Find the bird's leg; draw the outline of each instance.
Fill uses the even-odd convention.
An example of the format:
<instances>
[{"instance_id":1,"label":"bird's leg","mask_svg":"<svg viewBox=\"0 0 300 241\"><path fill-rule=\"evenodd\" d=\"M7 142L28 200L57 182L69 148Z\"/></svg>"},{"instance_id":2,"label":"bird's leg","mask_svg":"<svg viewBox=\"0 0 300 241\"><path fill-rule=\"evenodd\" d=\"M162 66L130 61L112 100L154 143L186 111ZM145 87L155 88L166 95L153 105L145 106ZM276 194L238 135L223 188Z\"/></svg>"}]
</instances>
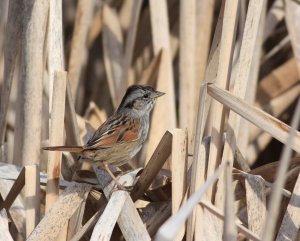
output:
<instances>
[{"instance_id":1,"label":"bird's leg","mask_svg":"<svg viewBox=\"0 0 300 241\"><path fill-rule=\"evenodd\" d=\"M104 164L104 167L107 172L115 182L119 190L128 191L130 190L130 187L128 187L128 188L122 185L112 172L109 167L108 164Z\"/></svg>"}]
</instances>

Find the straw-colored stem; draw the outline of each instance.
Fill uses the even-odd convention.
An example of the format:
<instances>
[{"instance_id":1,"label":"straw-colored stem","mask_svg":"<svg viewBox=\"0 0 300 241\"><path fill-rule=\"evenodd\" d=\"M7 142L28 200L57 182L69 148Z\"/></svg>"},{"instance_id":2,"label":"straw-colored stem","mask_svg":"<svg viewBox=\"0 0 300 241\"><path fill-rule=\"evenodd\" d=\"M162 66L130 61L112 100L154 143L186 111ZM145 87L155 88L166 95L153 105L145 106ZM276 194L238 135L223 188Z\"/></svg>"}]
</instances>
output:
<instances>
[{"instance_id":1,"label":"straw-colored stem","mask_svg":"<svg viewBox=\"0 0 300 241\"><path fill-rule=\"evenodd\" d=\"M222 32L220 47L219 66L217 74L216 83L219 87L225 89L230 79L230 75L231 65L234 47L234 42L236 33L236 29L238 17L238 10L239 2L234 0L232 1L226 1L225 4ZM208 163L207 176L209 176L213 173L220 162L221 148L223 136L225 110L223 109L223 105L215 100L212 100L212 104L210 110L212 123L211 132L211 142L209 154L209 159ZM208 198L211 199L212 197L212 187L208 192Z\"/></svg>"},{"instance_id":2,"label":"straw-colored stem","mask_svg":"<svg viewBox=\"0 0 300 241\"><path fill-rule=\"evenodd\" d=\"M48 63L49 85L49 113L51 113L52 104L54 75L55 71L64 69L64 53L63 44L62 13L62 0L51 0L49 3L49 9L48 32L48 48L49 46L48 55Z\"/></svg>"},{"instance_id":3,"label":"straw-colored stem","mask_svg":"<svg viewBox=\"0 0 300 241\"><path fill-rule=\"evenodd\" d=\"M208 65L205 72L204 80L204 84L211 83L215 83L219 64L220 47L220 43L222 35L223 22L225 5L225 1L222 1L222 3L215 30L212 42L208 59ZM205 107L206 109L203 115L205 118L203 123L205 123L202 128L206 128L205 133L205 135L210 135L212 121L210 121L212 112L208 112L210 108L212 99L207 95L207 97L205 100ZM198 109L201 103L199 101L198 104ZM198 119L199 116L199 112L197 117ZM200 93L202 88L201 86L200 91ZM200 101L200 96L199 99Z\"/></svg>"},{"instance_id":4,"label":"straw-colored stem","mask_svg":"<svg viewBox=\"0 0 300 241\"><path fill-rule=\"evenodd\" d=\"M173 215L177 212L184 201L184 197L186 190L186 186L187 182L186 178L187 170L188 138L187 134L187 130L177 129L173 130L172 151L172 163L171 167L172 175L172 213ZM180 231L175 240L182 240L185 233L185 226Z\"/></svg>"},{"instance_id":5,"label":"straw-colored stem","mask_svg":"<svg viewBox=\"0 0 300 241\"><path fill-rule=\"evenodd\" d=\"M181 128L187 128L188 134L192 136L194 118L195 114L195 106L194 108L195 101L190 101L195 99L195 94L196 90L195 88L196 84L195 69L195 60L196 38L196 0L181 0L180 3L180 22L179 29L180 27L179 57L180 55L179 64L179 124Z\"/></svg>"},{"instance_id":6,"label":"straw-colored stem","mask_svg":"<svg viewBox=\"0 0 300 241\"><path fill-rule=\"evenodd\" d=\"M131 193L131 198L135 201L147 190L154 178L162 167L171 153L172 147L172 135L170 132L166 132L157 146L154 152L146 166L140 176Z\"/></svg>"},{"instance_id":7,"label":"straw-colored stem","mask_svg":"<svg viewBox=\"0 0 300 241\"><path fill-rule=\"evenodd\" d=\"M44 68L44 50L45 35L48 13L48 1L44 0L38 1L30 0L24 2L23 31L22 45L23 49L22 54L22 98L20 104L23 104L24 112L22 126L23 130L23 136L17 138L23 139L21 150L22 152L22 165L29 165L26 171L25 182L26 182L25 189L26 226L26 237L30 234L39 221L40 200L39 199L39 174L38 167L40 160L41 126L42 116L42 84Z\"/></svg>"},{"instance_id":8,"label":"straw-colored stem","mask_svg":"<svg viewBox=\"0 0 300 241\"><path fill-rule=\"evenodd\" d=\"M197 148L198 152L196 161L195 158L192 166L192 170L189 195L191 195L202 186L205 181L205 170L207 169L208 153L210 141L210 138L204 138L202 142L200 143L196 142L201 145ZM201 207L197 207L192 213L188 219L187 224L187 240L193 240L193 236L195 237L195 241L201 238L203 234L203 228L202 230L203 220L203 215Z\"/></svg>"},{"instance_id":9,"label":"straw-colored stem","mask_svg":"<svg viewBox=\"0 0 300 241\"><path fill-rule=\"evenodd\" d=\"M264 26L265 22L265 18L267 7L267 1L264 1L264 3L262 13L260 20L257 39L255 44L255 48L253 58L251 63L251 67L250 74L247 86L247 91L245 97L245 99L248 103L253 104L255 100L256 92L258 81L258 77L260 66L261 53L262 47L263 42L262 42ZM245 153L246 149L247 149L250 131L249 132L250 127L248 121L243 119L241 121L240 128L238 132L239 134L237 138L237 139L241 153Z\"/></svg>"},{"instance_id":10,"label":"straw-colored stem","mask_svg":"<svg viewBox=\"0 0 300 241\"><path fill-rule=\"evenodd\" d=\"M64 122L66 91L67 73L64 71L56 71L54 74L54 79L53 98L52 96L53 103L51 115L50 139L49 144L51 146L56 146L63 145ZM46 200L46 206L45 208L46 214L57 200L59 193L59 186L60 172L61 152L49 152L48 156L47 175Z\"/></svg>"},{"instance_id":11,"label":"straw-colored stem","mask_svg":"<svg viewBox=\"0 0 300 241\"><path fill-rule=\"evenodd\" d=\"M166 130L172 130L176 125L175 95L174 90L174 79L172 65L169 24L167 8L167 2L165 1L149 0L150 8L150 15L152 34L152 38L154 54L156 55L163 49L156 88L160 91L164 92L168 94L163 97L158 101L159 103L155 108L152 115L152 127L149 134L149 144L147 150L147 159L151 156L155 147L158 143L161 137Z\"/></svg>"},{"instance_id":12,"label":"straw-colored stem","mask_svg":"<svg viewBox=\"0 0 300 241\"><path fill-rule=\"evenodd\" d=\"M26 236L27 238L34 229L39 222L40 216L40 210L38 209L40 206L39 193L40 195L39 176L39 170L37 164L32 164L34 165L26 165L25 168L25 198L26 220Z\"/></svg>"},{"instance_id":13,"label":"straw-colored stem","mask_svg":"<svg viewBox=\"0 0 300 241\"><path fill-rule=\"evenodd\" d=\"M65 125L67 140L67 144L72 145L76 145L78 146L82 144L81 141L79 133L79 129L77 121L76 113L73 99L71 91L71 86L70 81L67 81L66 93L65 120Z\"/></svg>"},{"instance_id":14,"label":"straw-colored stem","mask_svg":"<svg viewBox=\"0 0 300 241\"><path fill-rule=\"evenodd\" d=\"M207 62L210 46L212 27L213 25L214 11L216 0L205 1L207 0L200 0L196 2L196 33L195 66L195 77L196 79L194 88L195 88L194 110L196 114L199 98L199 92L201 85L204 81L205 71L207 66Z\"/></svg>"}]
</instances>

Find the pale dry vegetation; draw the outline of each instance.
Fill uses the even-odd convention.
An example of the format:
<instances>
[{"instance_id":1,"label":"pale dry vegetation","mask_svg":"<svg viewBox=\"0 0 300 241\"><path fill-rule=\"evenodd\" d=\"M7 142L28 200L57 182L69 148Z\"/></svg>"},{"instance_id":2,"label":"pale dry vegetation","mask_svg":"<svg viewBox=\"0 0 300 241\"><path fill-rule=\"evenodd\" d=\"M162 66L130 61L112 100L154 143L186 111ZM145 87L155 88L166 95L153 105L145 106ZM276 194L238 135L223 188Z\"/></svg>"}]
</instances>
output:
<instances>
[{"instance_id":1,"label":"pale dry vegetation","mask_svg":"<svg viewBox=\"0 0 300 241\"><path fill-rule=\"evenodd\" d=\"M298 0L79 0L0 0L0 78L1 96L0 119L0 240L124 240L141 241L154 239L158 241L191 240L259 240L268 241L299 240L300 214L300 135L298 131L300 115L300 4ZM137 157L119 171L120 181L134 186L132 192L112 191L114 184L103 170L92 168L89 164L79 162L76 154L42 151L40 147L51 145L82 145L96 128L105 121L118 105L127 87L133 84L146 84L166 93L157 103L151 117L151 128L147 143Z\"/></svg>"}]
</instances>

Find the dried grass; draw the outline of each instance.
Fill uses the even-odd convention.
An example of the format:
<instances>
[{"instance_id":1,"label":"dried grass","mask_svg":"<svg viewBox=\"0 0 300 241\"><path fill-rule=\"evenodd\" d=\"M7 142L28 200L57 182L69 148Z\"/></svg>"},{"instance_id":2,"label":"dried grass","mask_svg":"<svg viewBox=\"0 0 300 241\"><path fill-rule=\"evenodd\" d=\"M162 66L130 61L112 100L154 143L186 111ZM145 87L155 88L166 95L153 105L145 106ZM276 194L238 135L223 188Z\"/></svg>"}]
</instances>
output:
<instances>
[{"instance_id":1,"label":"dried grass","mask_svg":"<svg viewBox=\"0 0 300 241\"><path fill-rule=\"evenodd\" d=\"M0 6L0 55L0 82L1 92L0 121L0 239L11 240L150 240L256 240L299 240L300 214L300 188L299 167L300 137L299 127L300 111L300 82L299 34L300 4L294 0L207 1L203 0L133 1L77 1L14 1L2 0ZM96 167L79 163L76 155L41 152L41 145L81 145L118 105L127 86L132 84L147 84L167 93L156 105L151 118L151 128L148 141L139 155L128 165L114 171L122 171L118 180L134 187L130 193L120 190L113 192L114 183L106 173Z\"/></svg>"}]
</instances>

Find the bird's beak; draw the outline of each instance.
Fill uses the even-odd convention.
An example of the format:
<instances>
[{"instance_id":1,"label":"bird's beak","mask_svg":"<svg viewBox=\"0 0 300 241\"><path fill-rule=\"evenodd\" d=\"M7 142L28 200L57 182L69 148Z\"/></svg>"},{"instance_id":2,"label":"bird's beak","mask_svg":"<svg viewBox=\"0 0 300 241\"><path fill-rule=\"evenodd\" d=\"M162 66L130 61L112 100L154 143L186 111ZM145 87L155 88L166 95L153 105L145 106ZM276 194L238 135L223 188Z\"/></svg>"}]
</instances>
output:
<instances>
[{"instance_id":1,"label":"bird's beak","mask_svg":"<svg viewBox=\"0 0 300 241\"><path fill-rule=\"evenodd\" d=\"M156 91L152 93L151 96L151 97L155 99L163 95L165 95L165 93L158 91Z\"/></svg>"}]
</instances>

